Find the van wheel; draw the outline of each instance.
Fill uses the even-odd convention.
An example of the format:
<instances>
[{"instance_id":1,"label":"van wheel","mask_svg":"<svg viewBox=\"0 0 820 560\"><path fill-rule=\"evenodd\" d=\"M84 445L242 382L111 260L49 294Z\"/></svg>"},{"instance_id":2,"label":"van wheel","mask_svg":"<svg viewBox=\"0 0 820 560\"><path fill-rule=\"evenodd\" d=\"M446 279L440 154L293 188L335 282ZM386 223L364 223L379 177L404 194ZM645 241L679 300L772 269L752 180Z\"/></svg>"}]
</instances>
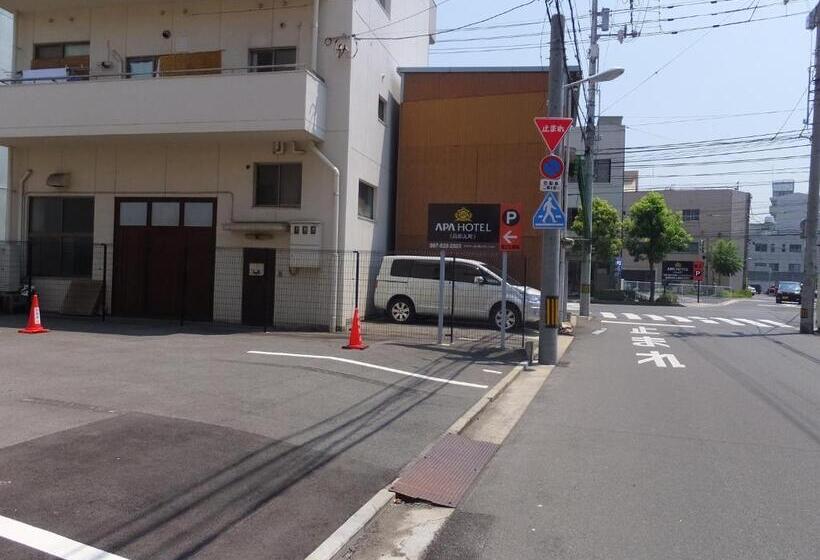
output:
<instances>
[{"instance_id":1,"label":"van wheel","mask_svg":"<svg viewBox=\"0 0 820 560\"><path fill-rule=\"evenodd\" d=\"M408 298L404 296L398 296L391 299L387 307L388 316L392 322L401 324L412 323L415 319L415 309L412 301Z\"/></svg>"},{"instance_id":2,"label":"van wheel","mask_svg":"<svg viewBox=\"0 0 820 560\"><path fill-rule=\"evenodd\" d=\"M506 310L506 331L511 332L522 324L521 314L517 306L508 302ZM497 330L501 330L502 321L501 304L497 303L492 309L490 313L490 326Z\"/></svg>"}]
</instances>

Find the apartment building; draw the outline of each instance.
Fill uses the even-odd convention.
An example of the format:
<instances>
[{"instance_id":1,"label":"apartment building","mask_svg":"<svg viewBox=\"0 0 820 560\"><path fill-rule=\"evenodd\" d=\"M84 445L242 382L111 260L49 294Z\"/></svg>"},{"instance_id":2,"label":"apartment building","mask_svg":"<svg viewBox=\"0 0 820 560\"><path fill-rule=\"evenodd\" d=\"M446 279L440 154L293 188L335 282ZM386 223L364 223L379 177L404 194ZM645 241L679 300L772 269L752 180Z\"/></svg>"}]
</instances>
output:
<instances>
[{"instance_id":1,"label":"apartment building","mask_svg":"<svg viewBox=\"0 0 820 560\"><path fill-rule=\"evenodd\" d=\"M685 252L668 254L662 263L657 263L655 274L656 281L687 282L682 276L692 276L685 271L692 271L694 261L701 260L709 251L711 245L721 239L732 240L745 264L748 256L747 247L751 194L733 189L671 189L660 191L670 209L682 215L684 227L694 238ZM623 277L627 280L649 281L651 277L646 260L638 262L625 251ZM706 265L705 269L706 283L728 285L733 289L742 289L748 267L730 278L720 277ZM647 191L624 192L625 209L629 209L637 200L646 195Z\"/></svg>"},{"instance_id":2,"label":"apartment building","mask_svg":"<svg viewBox=\"0 0 820 560\"><path fill-rule=\"evenodd\" d=\"M415 34L435 27L435 6L431 0L314 0L295 3L288 0L0 0L0 7L13 14L14 63L0 91L0 144L11 148L8 238L31 244L29 260L44 306L60 311L63 295L77 282L104 284L108 309L118 315L169 317L184 311L189 318L248 323L287 322L288 316L309 313L315 326L338 328L350 313L340 296L349 277L340 274L337 251L385 250L390 243L401 76L397 66L426 65L430 39L426 36L400 41L375 41L375 37ZM264 294L274 294L273 310L263 304Z\"/></svg>"}]
</instances>

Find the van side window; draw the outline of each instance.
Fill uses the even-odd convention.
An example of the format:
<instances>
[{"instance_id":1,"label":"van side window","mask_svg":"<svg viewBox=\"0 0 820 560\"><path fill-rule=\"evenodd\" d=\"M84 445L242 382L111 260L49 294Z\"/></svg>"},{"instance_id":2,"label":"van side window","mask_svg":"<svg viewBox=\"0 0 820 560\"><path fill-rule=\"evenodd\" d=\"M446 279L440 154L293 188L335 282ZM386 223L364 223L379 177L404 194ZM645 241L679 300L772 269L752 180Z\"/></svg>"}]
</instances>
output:
<instances>
[{"instance_id":1,"label":"van side window","mask_svg":"<svg viewBox=\"0 0 820 560\"><path fill-rule=\"evenodd\" d=\"M439 279L439 263L431 261L413 261L412 266L412 277L420 279Z\"/></svg>"},{"instance_id":2,"label":"van side window","mask_svg":"<svg viewBox=\"0 0 820 560\"><path fill-rule=\"evenodd\" d=\"M474 266L470 265L457 263L455 266L455 282L473 284L475 276L483 276L481 272ZM445 279L448 281L453 281L452 265L448 263Z\"/></svg>"},{"instance_id":3,"label":"van side window","mask_svg":"<svg viewBox=\"0 0 820 560\"><path fill-rule=\"evenodd\" d=\"M396 260L392 263L390 275L394 277L402 277L406 278L411 276L412 261L406 260Z\"/></svg>"}]
</instances>

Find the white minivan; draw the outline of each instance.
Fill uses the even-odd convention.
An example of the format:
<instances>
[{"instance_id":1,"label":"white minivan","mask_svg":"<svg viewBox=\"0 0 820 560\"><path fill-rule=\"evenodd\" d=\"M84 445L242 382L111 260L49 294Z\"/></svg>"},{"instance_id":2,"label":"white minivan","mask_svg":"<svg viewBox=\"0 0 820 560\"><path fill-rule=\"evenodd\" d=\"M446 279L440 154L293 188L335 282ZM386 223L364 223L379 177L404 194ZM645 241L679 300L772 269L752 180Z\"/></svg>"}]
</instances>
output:
<instances>
[{"instance_id":1,"label":"white minivan","mask_svg":"<svg viewBox=\"0 0 820 560\"><path fill-rule=\"evenodd\" d=\"M383 259L377 280L374 299L376 308L385 312L390 320L397 323L410 323L418 316L438 316L440 258L419 256L388 256ZM476 320L488 320L492 328L500 329L502 324L501 301L501 271L480 261L459 258L447 259L445 270L445 315L459 319ZM512 278L508 278L506 325L508 331L520 326L525 322L538 322L540 304L540 292L533 288L525 288Z\"/></svg>"}]
</instances>

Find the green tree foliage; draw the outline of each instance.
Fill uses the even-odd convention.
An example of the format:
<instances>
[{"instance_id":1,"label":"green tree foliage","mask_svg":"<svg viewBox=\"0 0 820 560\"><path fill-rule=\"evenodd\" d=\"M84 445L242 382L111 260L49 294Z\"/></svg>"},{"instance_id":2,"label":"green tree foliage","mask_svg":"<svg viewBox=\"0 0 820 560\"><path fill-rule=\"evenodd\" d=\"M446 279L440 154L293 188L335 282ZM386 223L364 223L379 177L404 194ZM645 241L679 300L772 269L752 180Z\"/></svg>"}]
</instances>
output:
<instances>
[{"instance_id":1,"label":"green tree foliage","mask_svg":"<svg viewBox=\"0 0 820 560\"><path fill-rule=\"evenodd\" d=\"M720 239L711 246L708 256L710 266L714 272L721 276L731 277L743 269L743 261L736 246L732 241L724 239Z\"/></svg>"},{"instance_id":2,"label":"green tree foliage","mask_svg":"<svg viewBox=\"0 0 820 560\"><path fill-rule=\"evenodd\" d=\"M656 263L661 262L668 253L685 250L693 239L684 228L681 214L671 211L667 206L665 200L660 193L654 192L648 194L640 199L630 208L629 215L624 224L625 240L625 246L636 261L647 260L651 271L652 279L650 290L650 300L654 300L654 273Z\"/></svg>"},{"instance_id":3,"label":"green tree foliage","mask_svg":"<svg viewBox=\"0 0 820 560\"><path fill-rule=\"evenodd\" d=\"M592 254L594 262L608 265L613 257L619 254L622 248L622 241L621 237L622 225L618 210L609 202L601 198L595 197L593 201L592 218ZM571 226L574 233L580 237L584 238L584 214L580 211Z\"/></svg>"}]
</instances>

